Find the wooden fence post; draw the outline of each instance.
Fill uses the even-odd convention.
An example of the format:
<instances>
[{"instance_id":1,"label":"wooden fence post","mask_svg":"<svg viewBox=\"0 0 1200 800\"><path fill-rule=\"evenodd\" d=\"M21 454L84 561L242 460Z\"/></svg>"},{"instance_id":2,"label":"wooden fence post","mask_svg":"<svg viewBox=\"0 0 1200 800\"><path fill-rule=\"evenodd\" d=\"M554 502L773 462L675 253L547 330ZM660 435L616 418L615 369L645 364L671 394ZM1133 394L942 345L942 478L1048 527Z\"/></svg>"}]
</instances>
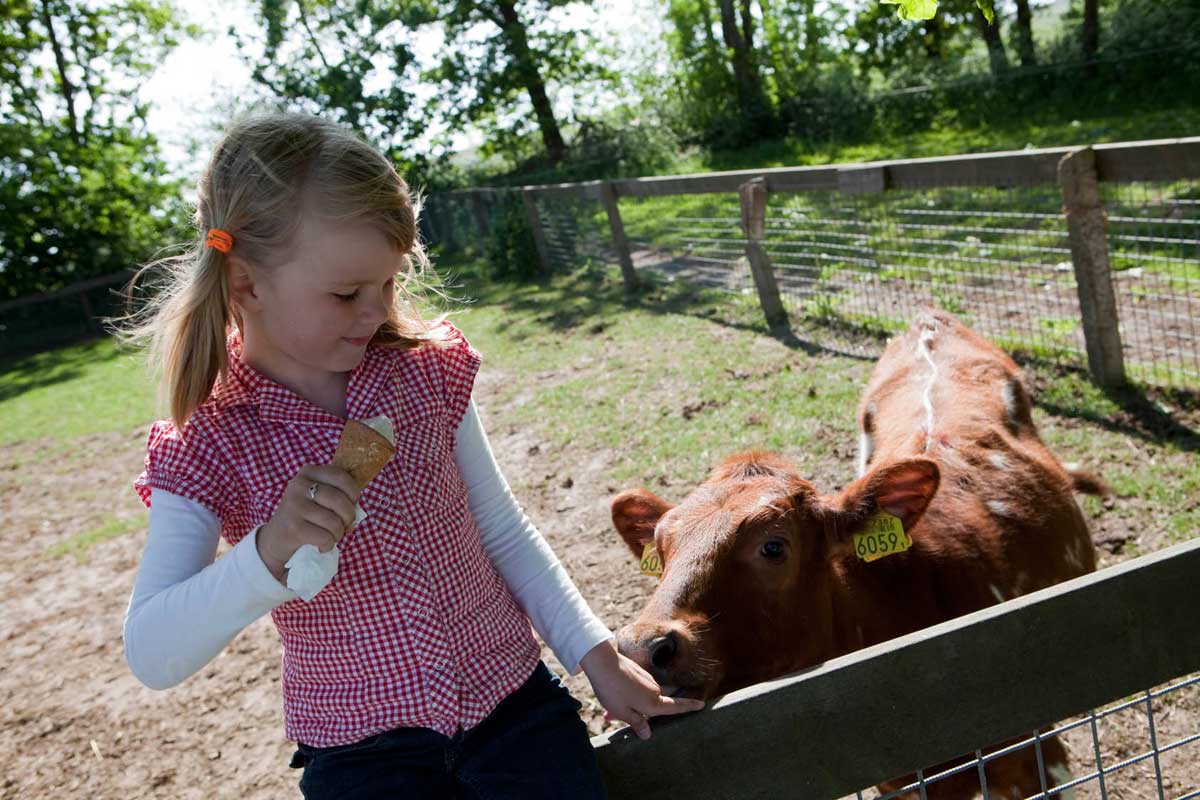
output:
<instances>
[{"instance_id":1,"label":"wooden fence post","mask_svg":"<svg viewBox=\"0 0 1200 800\"><path fill-rule=\"evenodd\" d=\"M440 233L437 222L437 211L440 199L438 195L432 194L426 196L422 205L418 222L425 244L434 244L439 243Z\"/></svg>"},{"instance_id":2,"label":"wooden fence post","mask_svg":"<svg viewBox=\"0 0 1200 800\"><path fill-rule=\"evenodd\" d=\"M525 187L521 193L528 220L533 236L539 261L540 271L547 274L551 271L551 263L544 231L541 225L536 199L532 189Z\"/></svg>"},{"instance_id":3,"label":"wooden fence post","mask_svg":"<svg viewBox=\"0 0 1200 800\"><path fill-rule=\"evenodd\" d=\"M1094 379L1100 386L1111 387L1126 383L1117 309L1110 268L1106 233L1107 219L1100 197L1094 152L1090 146L1071 151L1060 160L1057 171L1063 199L1063 212L1066 218L1073 265L1081 311L1089 368Z\"/></svg>"},{"instance_id":4,"label":"wooden fence post","mask_svg":"<svg viewBox=\"0 0 1200 800\"><path fill-rule=\"evenodd\" d=\"M484 200L483 190L471 190L471 205L477 228L481 237L487 237L490 231L490 227L487 210Z\"/></svg>"},{"instance_id":5,"label":"wooden fence post","mask_svg":"<svg viewBox=\"0 0 1200 800\"><path fill-rule=\"evenodd\" d=\"M600 196L606 210L611 231L613 241L618 257L626 292L633 292L639 285L639 280L633 265L629 245L620 216L616 192L610 181L602 181L600 185Z\"/></svg>"},{"instance_id":6,"label":"wooden fence post","mask_svg":"<svg viewBox=\"0 0 1200 800\"><path fill-rule=\"evenodd\" d=\"M761 178L754 178L740 185L738 189L743 229L746 236L746 251L762 308L771 329L788 326L788 317L782 303L769 258L762 244L764 233L767 202L767 191L765 181Z\"/></svg>"}]
</instances>

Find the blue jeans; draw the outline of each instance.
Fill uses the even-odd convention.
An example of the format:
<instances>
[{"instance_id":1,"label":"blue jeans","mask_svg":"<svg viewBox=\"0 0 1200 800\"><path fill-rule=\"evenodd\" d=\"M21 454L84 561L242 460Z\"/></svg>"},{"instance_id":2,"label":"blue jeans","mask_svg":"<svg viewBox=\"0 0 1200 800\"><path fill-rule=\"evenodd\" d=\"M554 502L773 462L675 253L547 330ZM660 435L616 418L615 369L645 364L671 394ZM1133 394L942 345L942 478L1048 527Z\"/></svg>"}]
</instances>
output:
<instances>
[{"instance_id":1,"label":"blue jeans","mask_svg":"<svg viewBox=\"0 0 1200 800\"><path fill-rule=\"evenodd\" d=\"M587 730L577 713L581 706L541 661L529 679L505 699L479 725L449 737L427 728L396 728L347 745L319 748L299 743L289 766L305 768L298 786L306 800L321 798L369 799L380 798L450 798L470 800L561 798L602 800L606 794Z\"/></svg>"}]
</instances>

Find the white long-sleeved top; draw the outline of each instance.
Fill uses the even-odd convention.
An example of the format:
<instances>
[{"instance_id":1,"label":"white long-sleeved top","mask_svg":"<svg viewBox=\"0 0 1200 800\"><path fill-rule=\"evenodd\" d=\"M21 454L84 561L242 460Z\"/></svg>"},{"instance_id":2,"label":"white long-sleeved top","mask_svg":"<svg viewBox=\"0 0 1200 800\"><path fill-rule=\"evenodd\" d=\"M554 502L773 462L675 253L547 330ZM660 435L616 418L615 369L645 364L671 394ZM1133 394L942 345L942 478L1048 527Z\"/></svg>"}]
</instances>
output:
<instances>
[{"instance_id":1,"label":"white long-sleeved top","mask_svg":"<svg viewBox=\"0 0 1200 800\"><path fill-rule=\"evenodd\" d=\"M298 594L274 578L257 552L255 527L220 559L215 558L221 527L216 515L194 500L156 489L152 492L148 534L124 621L125 658L135 676L150 689L165 689L176 685L205 666L246 626ZM456 433L455 461L468 491L468 502L487 554L538 632L570 674L577 674L581 658L595 646L613 635L594 614L547 543L521 509L499 469L472 401Z\"/></svg>"}]
</instances>

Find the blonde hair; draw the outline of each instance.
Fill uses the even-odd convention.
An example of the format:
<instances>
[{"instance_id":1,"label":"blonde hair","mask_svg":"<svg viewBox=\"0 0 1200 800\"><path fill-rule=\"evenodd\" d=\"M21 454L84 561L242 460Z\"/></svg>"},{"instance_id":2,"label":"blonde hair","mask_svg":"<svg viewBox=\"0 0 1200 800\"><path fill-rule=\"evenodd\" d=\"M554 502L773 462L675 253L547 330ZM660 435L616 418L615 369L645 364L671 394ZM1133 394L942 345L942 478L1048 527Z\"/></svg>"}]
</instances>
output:
<instances>
[{"instance_id":1,"label":"blonde hair","mask_svg":"<svg viewBox=\"0 0 1200 800\"><path fill-rule=\"evenodd\" d=\"M150 369L159 373L159 404L168 406L175 425L182 428L193 412L209 398L218 377L224 382L227 374L226 338L234 321L241 327L240 315L231 300L227 255L203 244L208 230L215 227L231 234L234 244L229 253L267 272L287 259L306 208L329 220L365 222L379 228L403 256L390 316L372 338L371 344L405 349L441 341L440 318L425 321L417 310L413 290L441 293L425 276L432 273L416 227L421 204L384 156L344 127L318 117L284 112L257 113L238 119L225 131L200 179L194 220L197 234L184 253L151 262L140 269L126 286L127 309L133 302L132 289L145 271L161 267L166 275L141 310L106 321L123 344L146 344Z\"/></svg>"}]
</instances>

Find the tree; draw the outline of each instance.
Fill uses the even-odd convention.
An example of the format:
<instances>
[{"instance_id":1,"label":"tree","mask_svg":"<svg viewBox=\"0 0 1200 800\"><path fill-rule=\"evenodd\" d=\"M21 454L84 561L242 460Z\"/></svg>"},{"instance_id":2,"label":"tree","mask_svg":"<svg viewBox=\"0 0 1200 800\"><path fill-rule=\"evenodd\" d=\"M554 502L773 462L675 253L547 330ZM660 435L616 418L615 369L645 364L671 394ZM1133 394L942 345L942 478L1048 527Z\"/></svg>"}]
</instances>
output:
<instances>
[{"instance_id":1,"label":"tree","mask_svg":"<svg viewBox=\"0 0 1200 800\"><path fill-rule=\"evenodd\" d=\"M147 107L138 99L138 85L176 44L178 35L196 32L179 22L173 6L148 0L125 0L104 5L71 3L66 0L7 0L0 5L0 106L5 109L0 135L0 299L53 290L82 279L137 266L180 235L179 182L169 179L155 139L146 129Z\"/></svg>"},{"instance_id":2,"label":"tree","mask_svg":"<svg viewBox=\"0 0 1200 800\"><path fill-rule=\"evenodd\" d=\"M733 72L738 106L746 121L746 127L752 133L759 133L766 124L771 109L764 90L754 44L754 19L750 0L741 0L736 8L733 0L717 0L720 13L722 34Z\"/></svg>"},{"instance_id":3,"label":"tree","mask_svg":"<svg viewBox=\"0 0 1200 800\"><path fill-rule=\"evenodd\" d=\"M1000 76L1008 70L1009 63L1001 35L999 14L993 14L990 20L983 10L976 6L970 12L975 26L986 46L988 52L990 69L993 76Z\"/></svg>"},{"instance_id":4,"label":"tree","mask_svg":"<svg viewBox=\"0 0 1200 800\"><path fill-rule=\"evenodd\" d=\"M565 156L565 142L546 86L550 79L569 86L604 78L605 70L600 62L587 60L583 55L596 44L589 32L568 26L552 29L545 25L533 31L529 22L546 18L552 10L567 5L573 0L533 0L518 10L515 0L449 0L440 14L448 45L443 62L428 76L441 81L445 88L446 120L452 124L468 122L488 128L495 135L510 140L520 129L504 121L515 107L518 94L522 92L529 103L548 159L557 164ZM492 29L482 47L475 41L488 27Z\"/></svg>"},{"instance_id":5,"label":"tree","mask_svg":"<svg viewBox=\"0 0 1200 800\"><path fill-rule=\"evenodd\" d=\"M434 20L434 8L417 3L354 3L320 0L262 0L257 9L262 29L257 38L254 32L229 28L229 34L245 56L255 43L263 50L260 58L247 57L253 79L281 101L300 110L330 115L378 144L400 162L413 156L408 144L418 132L419 105L409 87L416 82L416 61L411 46L411 31ZM377 75L377 64L383 65L383 74Z\"/></svg>"},{"instance_id":6,"label":"tree","mask_svg":"<svg viewBox=\"0 0 1200 800\"><path fill-rule=\"evenodd\" d=\"M1018 54L1023 67L1036 66L1036 58L1032 34L1032 13L1029 0L1016 0L1017 13L1016 18L1016 34Z\"/></svg>"},{"instance_id":7,"label":"tree","mask_svg":"<svg viewBox=\"0 0 1200 800\"><path fill-rule=\"evenodd\" d=\"M540 19L569 0L537 0L520 10L512 0L263 0L258 8L265 33L262 58L253 62L253 77L283 101L333 112L340 120L389 147L399 160L416 158L410 143L417 133L428 128L427 111L408 88L423 78L440 85L433 107L448 126L472 123L487 129L493 141L512 140L528 121L537 127L548 159L558 162L567 149L547 83L553 79L569 84L599 73L601 68L585 59L589 34L569 28L531 31L526 18ZM433 69L419 74L412 45L416 37L442 35L445 55ZM532 111L525 117L514 114L523 94ZM248 37L242 35L238 44L247 50Z\"/></svg>"},{"instance_id":8,"label":"tree","mask_svg":"<svg viewBox=\"0 0 1200 800\"><path fill-rule=\"evenodd\" d=\"M1094 75L1096 56L1099 44L1099 0L1084 0L1083 7L1082 42L1082 50L1088 73Z\"/></svg>"},{"instance_id":9,"label":"tree","mask_svg":"<svg viewBox=\"0 0 1200 800\"><path fill-rule=\"evenodd\" d=\"M802 67L795 55L803 50L802 32L792 23L798 10L794 1L782 0L779 10L772 9L767 0L758 0L758 14L748 0L667 0L668 19L673 23L668 35L674 67L672 78L683 108L683 115L704 140L731 145L759 136L768 131L773 121L771 90L763 76L763 66L773 67L775 80L785 80L784 76L794 77ZM758 33L757 18L763 21L763 34ZM714 30L720 30L720 40L716 38ZM766 41L774 43L770 48L764 46Z\"/></svg>"}]
</instances>

